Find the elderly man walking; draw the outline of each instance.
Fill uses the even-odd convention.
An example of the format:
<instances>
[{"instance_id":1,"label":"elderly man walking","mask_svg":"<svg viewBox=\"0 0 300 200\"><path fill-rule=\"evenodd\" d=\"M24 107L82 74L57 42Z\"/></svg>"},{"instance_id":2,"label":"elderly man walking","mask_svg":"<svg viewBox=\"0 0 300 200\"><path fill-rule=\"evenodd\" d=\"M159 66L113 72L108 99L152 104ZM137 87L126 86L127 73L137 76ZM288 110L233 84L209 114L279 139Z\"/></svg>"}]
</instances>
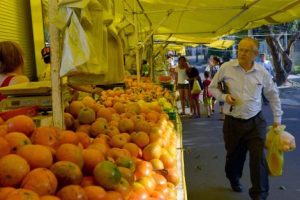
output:
<instances>
[{"instance_id":1,"label":"elderly man walking","mask_svg":"<svg viewBox=\"0 0 300 200\"><path fill-rule=\"evenodd\" d=\"M264 67L254 62L258 52L258 42L252 38L246 37L239 42L238 49L238 59L224 63L217 73L214 77L209 87L210 91L216 99L225 101L224 109L225 119L223 126L223 130L226 152L226 159L225 168L226 176L229 180L233 191L238 192L242 192L243 188L240 182L247 153L249 150L250 172L252 186L249 190L250 197L254 200L264 200L267 198L269 189L268 170L264 152L264 148L266 133L266 122L261 112L262 104L262 90L267 99L269 100L273 115L273 126L278 126L281 122L282 110L277 87L273 81L272 77ZM218 86L223 85L223 90Z\"/></svg>"}]
</instances>

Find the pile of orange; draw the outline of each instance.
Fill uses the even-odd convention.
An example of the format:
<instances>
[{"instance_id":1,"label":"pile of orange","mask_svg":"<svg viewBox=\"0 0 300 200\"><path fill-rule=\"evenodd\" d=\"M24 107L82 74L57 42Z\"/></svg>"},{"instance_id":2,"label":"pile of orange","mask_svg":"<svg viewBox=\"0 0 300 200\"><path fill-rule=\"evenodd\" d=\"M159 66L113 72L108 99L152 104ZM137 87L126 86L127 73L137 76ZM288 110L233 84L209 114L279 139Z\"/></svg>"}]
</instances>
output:
<instances>
[{"instance_id":1,"label":"pile of orange","mask_svg":"<svg viewBox=\"0 0 300 200\"><path fill-rule=\"evenodd\" d=\"M103 199L110 200L126 199L131 200L145 199L150 200L158 199L163 200L169 200L176 199L176 186L179 180L176 164L176 132L173 124L159 107L143 109L138 103L129 101L124 95L127 91L104 91L111 98L107 99L112 103L97 102L90 97L85 97L82 101L72 101L65 114L66 131L53 127L36 127L31 118L23 115L14 117L6 121L0 120L0 200L39 200L99 200Z\"/></svg>"}]
</instances>

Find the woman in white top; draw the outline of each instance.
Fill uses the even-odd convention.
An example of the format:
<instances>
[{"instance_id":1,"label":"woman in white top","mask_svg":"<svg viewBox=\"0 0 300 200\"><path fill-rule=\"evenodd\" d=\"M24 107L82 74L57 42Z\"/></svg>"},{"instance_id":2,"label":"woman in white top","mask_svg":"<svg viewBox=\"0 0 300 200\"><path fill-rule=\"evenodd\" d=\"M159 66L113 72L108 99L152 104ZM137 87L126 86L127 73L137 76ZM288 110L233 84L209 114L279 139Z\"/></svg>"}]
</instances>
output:
<instances>
[{"instance_id":1,"label":"woman in white top","mask_svg":"<svg viewBox=\"0 0 300 200\"><path fill-rule=\"evenodd\" d=\"M186 72L189 67L187 60L184 56L180 56L178 59L178 65L176 68L176 80L177 88L179 92L181 105L182 109L181 115L185 115L185 108L186 102L187 100L189 104L189 84L187 74Z\"/></svg>"},{"instance_id":2,"label":"woman in white top","mask_svg":"<svg viewBox=\"0 0 300 200\"><path fill-rule=\"evenodd\" d=\"M24 65L23 54L21 47L16 43L11 41L4 41L0 42L0 87L3 87L30 81L27 77L23 75L23 69ZM1 93L0 96L0 100L4 99L5 98Z\"/></svg>"}]
</instances>

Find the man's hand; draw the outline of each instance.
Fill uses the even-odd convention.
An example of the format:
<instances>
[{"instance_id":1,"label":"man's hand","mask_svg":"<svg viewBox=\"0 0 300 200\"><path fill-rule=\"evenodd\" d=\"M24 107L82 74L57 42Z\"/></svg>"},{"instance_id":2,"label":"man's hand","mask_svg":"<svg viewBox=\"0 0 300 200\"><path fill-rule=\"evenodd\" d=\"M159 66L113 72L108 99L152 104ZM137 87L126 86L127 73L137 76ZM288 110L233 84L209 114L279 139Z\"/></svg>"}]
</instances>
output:
<instances>
[{"instance_id":1,"label":"man's hand","mask_svg":"<svg viewBox=\"0 0 300 200\"><path fill-rule=\"evenodd\" d=\"M226 99L226 103L228 103L230 105L234 105L235 103L235 98L233 97L229 94L227 95L225 101Z\"/></svg>"},{"instance_id":2,"label":"man's hand","mask_svg":"<svg viewBox=\"0 0 300 200\"><path fill-rule=\"evenodd\" d=\"M273 126L272 124L273 128L276 128L281 125L281 124L277 122L273 122Z\"/></svg>"}]
</instances>

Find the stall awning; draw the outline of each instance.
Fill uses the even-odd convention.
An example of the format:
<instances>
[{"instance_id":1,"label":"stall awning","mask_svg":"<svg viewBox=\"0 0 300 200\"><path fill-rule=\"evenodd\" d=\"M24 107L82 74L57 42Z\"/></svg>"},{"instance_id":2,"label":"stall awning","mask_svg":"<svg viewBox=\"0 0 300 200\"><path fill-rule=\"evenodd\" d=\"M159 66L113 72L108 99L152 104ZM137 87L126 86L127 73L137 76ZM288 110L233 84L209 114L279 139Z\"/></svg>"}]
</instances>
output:
<instances>
[{"instance_id":1,"label":"stall awning","mask_svg":"<svg viewBox=\"0 0 300 200\"><path fill-rule=\"evenodd\" d=\"M234 40L218 40L211 43L207 44L204 45L212 48L222 49L226 49L232 46L235 42Z\"/></svg>"},{"instance_id":2,"label":"stall awning","mask_svg":"<svg viewBox=\"0 0 300 200\"><path fill-rule=\"evenodd\" d=\"M211 38L211 39L243 30L258 27L262 25L280 23L291 21L300 18L300 0L225 0L223 1L217 0L146 0L124 0L115 2L122 2L123 8L126 8L125 14L130 17L132 14L133 5L138 1L144 9L139 11L138 19L143 30L149 30L150 20L152 24L152 28L158 25L160 26L154 33L154 35L171 35L178 41L195 41L201 43L207 43L202 41L203 38L207 39ZM147 13L147 17L143 15Z\"/></svg>"}]
</instances>

